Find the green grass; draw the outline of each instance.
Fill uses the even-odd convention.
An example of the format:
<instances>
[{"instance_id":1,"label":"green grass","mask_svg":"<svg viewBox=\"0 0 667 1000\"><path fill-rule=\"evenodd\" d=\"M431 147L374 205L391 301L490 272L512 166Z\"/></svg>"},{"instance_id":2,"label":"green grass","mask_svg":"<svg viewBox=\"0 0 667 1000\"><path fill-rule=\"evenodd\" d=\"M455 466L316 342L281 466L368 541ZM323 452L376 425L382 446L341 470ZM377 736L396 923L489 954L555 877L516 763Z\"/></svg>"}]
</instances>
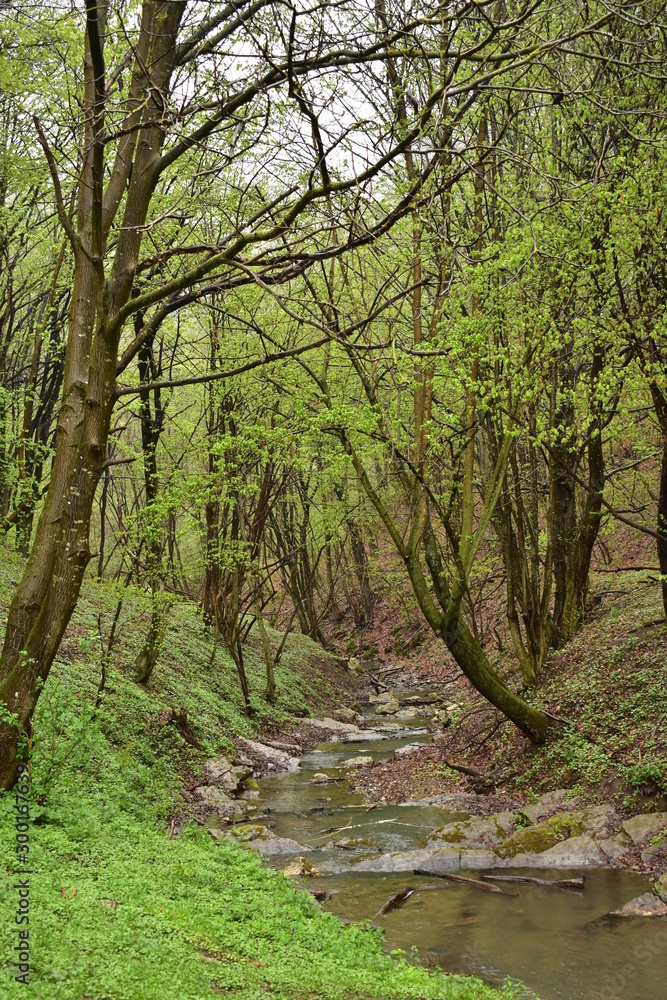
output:
<instances>
[{"instance_id":1,"label":"green grass","mask_svg":"<svg viewBox=\"0 0 667 1000\"><path fill-rule=\"evenodd\" d=\"M148 688L141 688L132 680L132 662L147 627L147 602L141 594L128 592L112 667L99 713L92 712L99 680L100 649L98 615L106 632L118 597L112 588L89 583L36 711L31 763L33 790L30 854L30 986L15 982L11 955L18 938L14 917L18 895L13 887L14 796L0 795L0 831L5 877L0 882L0 996L64 1000L195 1000L222 995L247 1000L364 1000L374 998L490 1000L501 995L476 981L432 973L383 950L381 933L357 926L346 927L280 873L264 867L254 854L228 842L215 844L202 828L192 825L170 840L165 819L178 805L178 789L209 755L229 749L233 736L286 722L289 708L301 712L325 706L334 680L324 681L316 667L327 663L312 642L295 636L277 675L282 698L274 709L255 699L259 714L251 721L244 716L232 665L220 649L211 665L212 642L191 604L184 601L174 606L162 657ZM0 607L4 612L21 564L7 555L0 563ZM262 692L262 666L256 651L248 650L247 665L253 691ZM186 742L173 720L173 712L185 712L196 745Z\"/></svg>"}]
</instances>

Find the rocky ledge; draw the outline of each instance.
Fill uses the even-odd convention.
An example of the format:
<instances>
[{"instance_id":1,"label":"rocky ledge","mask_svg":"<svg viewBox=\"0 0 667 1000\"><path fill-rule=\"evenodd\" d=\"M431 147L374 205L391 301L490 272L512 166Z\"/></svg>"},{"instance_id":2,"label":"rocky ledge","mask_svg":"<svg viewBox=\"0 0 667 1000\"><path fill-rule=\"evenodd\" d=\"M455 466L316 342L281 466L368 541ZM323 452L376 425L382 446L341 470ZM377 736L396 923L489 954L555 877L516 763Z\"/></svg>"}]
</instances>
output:
<instances>
[{"instance_id":1,"label":"rocky ledge","mask_svg":"<svg viewBox=\"0 0 667 1000\"><path fill-rule=\"evenodd\" d=\"M505 811L485 816L475 815L465 816L431 832L424 849L394 852L360 861L352 870L375 872L409 872L416 868L444 872L504 868L575 868L602 867L612 864L620 866L638 851L644 856L654 858L667 850L667 813L642 814L623 820L612 805L601 805L579 808L576 799L568 800L566 790L558 790L542 796L535 802L515 812ZM667 887L660 890L667 897Z\"/></svg>"}]
</instances>

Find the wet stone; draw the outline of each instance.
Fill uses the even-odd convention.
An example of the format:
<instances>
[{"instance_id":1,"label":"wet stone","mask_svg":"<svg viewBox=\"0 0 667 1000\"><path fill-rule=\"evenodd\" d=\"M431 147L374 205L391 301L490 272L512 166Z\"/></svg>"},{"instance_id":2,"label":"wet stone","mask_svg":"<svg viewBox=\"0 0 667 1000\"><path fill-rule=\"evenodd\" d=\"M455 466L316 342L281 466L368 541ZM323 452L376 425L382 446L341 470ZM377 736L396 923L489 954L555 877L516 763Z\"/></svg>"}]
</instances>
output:
<instances>
[{"instance_id":1,"label":"wet stone","mask_svg":"<svg viewBox=\"0 0 667 1000\"><path fill-rule=\"evenodd\" d=\"M614 917L662 917L667 916L667 904L662 900L652 893L648 892L641 895L632 900L619 909L609 914Z\"/></svg>"},{"instance_id":2,"label":"wet stone","mask_svg":"<svg viewBox=\"0 0 667 1000\"><path fill-rule=\"evenodd\" d=\"M400 707L398 702L394 697L388 701L379 705L376 709L376 714L389 715L393 715L399 712Z\"/></svg>"},{"instance_id":3,"label":"wet stone","mask_svg":"<svg viewBox=\"0 0 667 1000\"><path fill-rule=\"evenodd\" d=\"M421 868L443 872L457 871L461 868L459 848L452 847L433 850L415 850L394 852L372 859L367 859L352 866L351 871L383 872L411 872L416 868Z\"/></svg>"},{"instance_id":4,"label":"wet stone","mask_svg":"<svg viewBox=\"0 0 667 1000\"><path fill-rule=\"evenodd\" d=\"M346 760L341 763L341 768L348 768L355 769L370 766L374 763L374 759L371 755L366 756L362 755L361 756L353 757Z\"/></svg>"},{"instance_id":5,"label":"wet stone","mask_svg":"<svg viewBox=\"0 0 667 1000\"><path fill-rule=\"evenodd\" d=\"M500 846L506 839L507 831L499 826L494 816L488 817L472 816L467 819L448 824L432 833L426 846L432 847L443 841L448 843L471 847L488 846Z\"/></svg>"},{"instance_id":6,"label":"wet stone","mask_svg":"<svg viewBox=\"0 0 667 1000\"><path fill-rule=\"evenodd\" d=\"M283 874L292 877L306 876L313 877L321 876L323 873L318 869L307 859L301 856L296 858L283 869Z\"/></svg>"}]
</instances>

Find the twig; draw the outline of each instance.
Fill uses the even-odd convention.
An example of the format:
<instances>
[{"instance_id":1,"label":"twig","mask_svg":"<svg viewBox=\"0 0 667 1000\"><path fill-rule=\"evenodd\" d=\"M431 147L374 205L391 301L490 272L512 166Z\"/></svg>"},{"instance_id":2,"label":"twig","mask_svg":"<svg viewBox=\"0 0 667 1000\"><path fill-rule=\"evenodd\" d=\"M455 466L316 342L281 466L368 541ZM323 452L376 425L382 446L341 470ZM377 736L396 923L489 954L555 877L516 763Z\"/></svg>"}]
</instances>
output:
<instances>
[{"instance_id":1,"label":"twig","mask_svg":"<svg viewBox=\"0 0 667 1000\"><path fill-rule=\"evenodd\" d=\"M422 876L440 878L482 889L485 891L508 896L514 896L515 894L507 892L497 887L478 880L450 873L442 873L425 869L414 869L413 874Z\"/></svg>"},{"instance_id":2,"label":"twig","mask_svg":"<svg viewBox=\"0 0 667 1000\"><path fill-rule=\"evenodd\" d=\"M482 875L483 879L498 881L527 883L550 887L580 889L584 889L584 875L569 879L546 880L533 877L510 875L505 876L499 875Z\"/></svg>"},{"instance_id":3,"label":"twig","mask_svg":"<svg viewBox=\"0 0 667 1000\"><path fill-rule=\"evenodd\" d=\"M394 907L406 899L415 891L413 887L405 887L396 893L385 902L373 916L374 918L385 914Z\"/></svg>"}]
</instances>

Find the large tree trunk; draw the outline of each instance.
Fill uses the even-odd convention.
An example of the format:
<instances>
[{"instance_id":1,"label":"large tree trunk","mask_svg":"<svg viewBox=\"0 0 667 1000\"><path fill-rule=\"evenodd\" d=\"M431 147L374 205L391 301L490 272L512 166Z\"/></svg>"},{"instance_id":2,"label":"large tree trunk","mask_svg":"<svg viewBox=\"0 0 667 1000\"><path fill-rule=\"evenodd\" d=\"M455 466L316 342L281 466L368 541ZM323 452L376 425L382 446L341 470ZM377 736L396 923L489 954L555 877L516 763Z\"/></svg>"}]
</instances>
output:
<instances>
[{"instance_id":1,"label":"large tree trunk","mask_svg":"<svg viewBox=\"0 0 667 1000\"><path fill-rule=\"evenodd\" d=\"M90 559L89 528L96 489L107 459L107 441L114 401L117 354L121 329L114 317L130 298L144 225L154 187L154 171L165 134L157 124L173 67L176 35L185 3L147 5L134 73L140 98L145 64L151 64L151 88L141 112L151 124L141 129L140 142L134 128L128 136L120 190L117 200L109 180L110 199L104 199L105 100L104 41L105 6L88 4L84 72L86 107L85 152L79 187L76 233L70 226L61 203L58 214L73 247L75 263L61 403L50 483L28 561L11 605L0 662L0 697L13 719L0 722L0 785L11 788L16 776L18 739L29 730L41 683L45 681L79 595L83 575ZM129 178L123 225L115 245L109 279L105 274L106 236ZM136 153L130 180L129 169L135 141ZM160 31L152 30L153 18L159 18Z\"/></svg>"}]
</instances>

